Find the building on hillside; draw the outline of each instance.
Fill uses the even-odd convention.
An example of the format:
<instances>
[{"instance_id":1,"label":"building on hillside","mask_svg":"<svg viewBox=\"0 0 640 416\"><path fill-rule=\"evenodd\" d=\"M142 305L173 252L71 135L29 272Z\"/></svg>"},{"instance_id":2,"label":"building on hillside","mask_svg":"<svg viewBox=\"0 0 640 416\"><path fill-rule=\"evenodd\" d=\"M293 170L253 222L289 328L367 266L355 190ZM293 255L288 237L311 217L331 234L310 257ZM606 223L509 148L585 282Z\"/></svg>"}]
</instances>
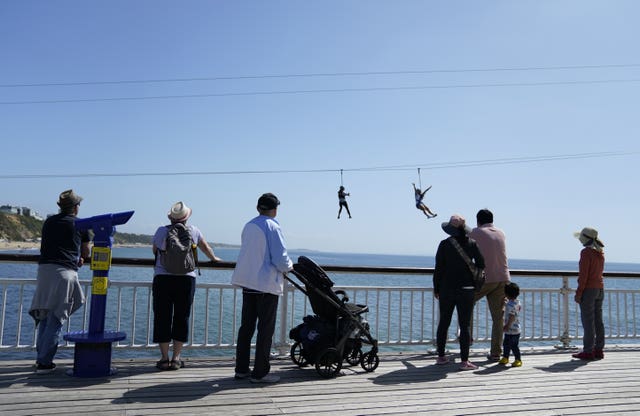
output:
<instances>
[{"instance_id":1,"label":"building on hillside","mask_svg":"<svg viewBox=\"0 0 640 416\"><path fill-rule=\"evenodd\" d=\"M0 206L0 212L4 213L9 214L19 215L19 211L18 207L16 207L9 205L4 205Z\"/></svg>"},{"instance_id":2,"label":"building on hillside","mask_svg":"<svg viewBox=\"0 0 640 416\"><path fill-rule=\"evenodd\" d=\"M35 211L28 207L21 207L21 215L34 218L38 220L43 220L43 218Z\"/></svg>"},{"instance_id":3,"label":"building on hillside","mask_svg":"<svg viewBox=\"0 0 640 416\"><path fill-rule=\"evenodd\" d=\"M3 213L16 215L20 215L34 218L38 220L43 220L43 218L35 211L28 207L22 207L7 205L2 205L0 208L0 212Z\"/></svg>"}]
</instances>

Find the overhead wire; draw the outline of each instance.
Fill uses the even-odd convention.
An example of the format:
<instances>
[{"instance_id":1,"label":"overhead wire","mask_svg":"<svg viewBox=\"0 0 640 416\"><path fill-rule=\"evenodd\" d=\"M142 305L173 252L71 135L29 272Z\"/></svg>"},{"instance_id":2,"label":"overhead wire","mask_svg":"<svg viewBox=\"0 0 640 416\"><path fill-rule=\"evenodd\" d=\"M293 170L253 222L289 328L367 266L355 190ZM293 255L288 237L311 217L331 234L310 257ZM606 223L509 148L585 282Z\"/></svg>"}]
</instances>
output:
<instances>
[{"instance_id":1,"label":"overhead wire","mask_svg":"<svg viewBox=\"0 0 640 416\"><path fill-rule=\"evenodd\" d=\"M169 172L120 172L98 173L72 173L12 174L0 175L0 179L39 179L117 177L147 177L170 176L202 176L227 175L287 174L304 174L321 173L352 172L414 171L416 168L428 170L511 164L517 164L555 161L576 159L601 158L619 156L626 156L640 154L640 151L608 151L606 152L599 152L541 156L461 161L445 162L437 162L425 164L421 163L409 165L402 165L332 169L334 168L291 170L248 170L226 171L195 171L189 172L185 171Z\"/></svg>"},{"instance_id":2,"label":"overhead wire","mask_svg":"<svg viewBox=\"0 0 640 416\"><path fill-rule=\"evenodd\" d=\"M331 93L400 91L423 90L479 88L535 87L569 85L586 85L626 83L637 83L640 78L631 78L546 81L495 82L459 84L429 85L407 85L339 88L299 89L283 90L219 92L187 94L138 95L130 96L44 99L12 100L0 101L0 105L55 104L101 102L112 102L210 98L251 96L296 95ZM213 81L225 81L259 79L278 79L332 77L354 77L412 75L419 75L445 73L477 73L531 71L583 70L602 69L627 69L640 67L638 63L619 64L508 67L412 70L340 72L279 74L177 78L126 80L109 80L62 82L28 83L0 84L0 88L55 87L138 84Z\"/></svg>"},{"instance_id":3,"label":"overhead wire","mask_svg":"<svg viewBox=\"0 0 640 416\"><path fill-rule=\"evenodd\" d=\"M170 78L127 80L110 80L90 81L31 83L0 84L0 88L48 87L53 86L111 85L129 84L167 83L188 82L241 80L256 79L274 79L324 77L373 76L390 75L415 75L445 73L467 73L498 72L537 71L592 69L637 68L640 64L632 63L630 64L571 65L563 66L540 66L518 67L479 68L451 69L411 70L381 71L368 71L313 73L287 74L270 74L235 76L216 76L204 77Z\"/></svg>"},{"instance_id":4,"label":"overhead wire","mask_svg":"<svg viewBox=\"0 0 640 416\"><path fill-rule=\"evenodd\" d=\"M603 84L626 83L640 82L640 79L615 79L601 80L567 81L503 83L444 85L381 87L347 88L303 90L261 91L200 94L166 95L99 98L73 99L37 100L15 101L2 101L0 105L50 104L101 102L178 99L247 96L287 95L300 94L334 93L353 92L365 92L388 91L443 89L481 88L502 87L522 87L541 86Z\"/></svg>"}]
</instances>

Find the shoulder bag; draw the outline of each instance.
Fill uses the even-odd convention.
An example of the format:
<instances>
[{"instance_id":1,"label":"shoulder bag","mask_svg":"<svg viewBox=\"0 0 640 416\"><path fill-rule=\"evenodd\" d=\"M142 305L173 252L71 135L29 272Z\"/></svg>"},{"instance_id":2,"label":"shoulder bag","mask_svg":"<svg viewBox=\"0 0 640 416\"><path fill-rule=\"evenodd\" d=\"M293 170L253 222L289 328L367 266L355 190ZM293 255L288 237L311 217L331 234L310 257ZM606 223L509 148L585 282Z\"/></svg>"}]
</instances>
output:
<instances>
[{"instance_id":1,"label":"shoulder bag","mask_svg":"<svg viewBox=\"0 0 640 416\"><path fill-rule=\"evenodd\" d=\"M456 249L467 265L472 274L473 280L473 284L476 291L480 291L485 282L486 278L484 270L476 266L468 255L463 249L460 245L455 238L451 237L449 239L452 244Z\"/></svg>"}]
</instances>

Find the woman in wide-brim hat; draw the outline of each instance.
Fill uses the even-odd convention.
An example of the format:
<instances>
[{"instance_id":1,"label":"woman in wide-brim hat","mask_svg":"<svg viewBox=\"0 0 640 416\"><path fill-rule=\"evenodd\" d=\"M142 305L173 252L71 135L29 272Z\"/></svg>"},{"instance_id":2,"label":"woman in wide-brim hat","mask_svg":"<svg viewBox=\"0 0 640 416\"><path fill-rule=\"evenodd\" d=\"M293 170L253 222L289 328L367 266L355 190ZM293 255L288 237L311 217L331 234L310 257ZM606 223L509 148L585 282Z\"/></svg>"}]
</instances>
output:
<instances>
[{"instance_id":1,"label":"woman in wide-brim hat","mask_svg":"<svg viewBox=\"0 0 640 416\"><path fill-rule=\"evenodd\" d=\"M579 232L574 233L584 247L580 252L578 285L575 296L575 302L579 303L581 314L581 321L583 328L583 351L572 356L576 358L587 360L600 359L604 358L605 332L602 314L602 306L604 298L604 286L603 273L605 260L603 251L604 245L598 237L598 231L590 227L585 227Z\"/></svg>"},{"instance_id":2,"label":"woman in wide-brim hat","mask_svg":"<svg viewBox=\"0 0 640 416\"><path fill-rule=\"evenodd\" d=\"M472 274L466 262L460 254L452 239L460 246L479 268L485 269L484 260L475 242L468 238L469 228L461 215L456 214L451 216L449 221L442 223L442 228L450 237L441 241L437 250L435 268L433 278L434 296L438 299L440 315L437 331L437 364L448 364L449 360L445 355L445 347L449 328L454 310L457 310L460 333L459 337L460 351L460 370L474 370L478 367L469 361L469 353L471 340L470 325L474 302L475 291Z\"/></svg>"},{"instance_id":3,"label":"woman in wide-brim hat","mask_svg":"<svg viewBox=\"0 0 640 416\"><path fill-rule=\"evenodd\" d=\"M216 256L200 230L193 225L186 225L187 221L191 216L192 210L184 202L180 201L172 205L167 215L172 225L158 227L154 236L152 249L155 256L154 277L152 287L154 320L153 329L153 342L158 343L161 354L160 360L156 363L156 367L161 370L176 370L185 366L181 356L183 345L188 339L189 318L195 292L195 281L197 274L196 270L177 274L169 272L166 268L162 258L167 249L167 238L170 228L180 227L189 231L194 259L197 267L197 249L192 247L194 243L212 261L223 261ZM171 342L173 346L173 353L170 360L169 351Z\"/></svg>"}]
</instances>

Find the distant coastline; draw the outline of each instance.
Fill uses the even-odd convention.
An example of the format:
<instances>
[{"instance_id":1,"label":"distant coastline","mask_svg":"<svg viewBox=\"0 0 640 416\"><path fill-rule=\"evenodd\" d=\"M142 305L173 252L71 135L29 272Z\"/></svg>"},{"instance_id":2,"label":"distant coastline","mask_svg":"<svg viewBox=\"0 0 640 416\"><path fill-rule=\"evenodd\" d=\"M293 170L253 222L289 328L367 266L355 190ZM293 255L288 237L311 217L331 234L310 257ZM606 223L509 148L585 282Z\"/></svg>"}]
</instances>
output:
<instances>
[{"instance_id":1,"label":"distant coastline","mask_svg":"<svg viewBox=\"0 0 640 416\"><path fill-rule=\"evenodd\" d=\"M18 241L0 241L0 251L32 250L38 250L40 247L40 242ZM151 247L151 244L137 243L127 243L123 244L114 244L113 247L133 248L142 247ZM212 247L239 248L239 245L228 244L222 243L209 243Z\"/></svg>"},{"instance_id":2,"label":"distant coastline","mask_svg":"<svg viewBox=\"0 0 640 416\"><path fill-rule=\"evenodd\" d=\"M0 241L0 251L5 251L28 250L40 250L40 242L13 241ZM114 247L125 247L129 248L138 247L152 247L148 244L141 244L131 243L129 244L114 244Z\"/></svg>"}]
</instances>

